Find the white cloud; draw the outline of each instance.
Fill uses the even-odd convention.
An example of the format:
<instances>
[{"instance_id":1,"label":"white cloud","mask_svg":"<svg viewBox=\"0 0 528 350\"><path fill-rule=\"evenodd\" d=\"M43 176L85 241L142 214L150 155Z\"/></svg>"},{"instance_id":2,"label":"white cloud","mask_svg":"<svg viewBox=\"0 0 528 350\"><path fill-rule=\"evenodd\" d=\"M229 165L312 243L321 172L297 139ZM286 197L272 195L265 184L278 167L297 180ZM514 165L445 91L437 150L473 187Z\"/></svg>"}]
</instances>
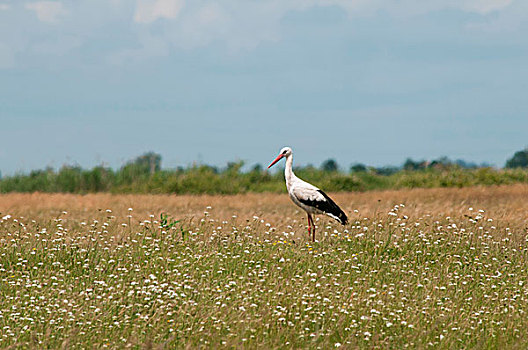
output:
<instances>
[{"instance_id":1,"label":"white cloud","mask_svg":"<svg viewBox=\"0 0 528 350\"><path fill-rule=\"evenodd\" d=\"M91 0L87 1L41 0L25 0L20 2L0 0L0 35L3 46L0 50L0 64L3 68L21 64L28 55L55 55L69 57L69 53L87 43L98 41L105 44L100 47L94 44L87 50L89 54L108 63L120 64L128 62L133 63L170 55L171 50L191 50L202 47L221 46L231 53L253 49L261 45L278 41L289 29L289 22L285 20L289 15L305 11L314 12L306 18L316 18L316 13L324 7L331 7L347 13L352 26L357 17L377 19L380 15L406 19L414 16L418 17L442 11L448 16L455 11L475 14L467 17L466 28L472 35L492 31L499 35L504 32L517 33L528 24L528 0L302 0L266 0L249 1L227 0ZM58 26L28 25L27 17L37 16L40 21L51 23L61 22L67 13L69 19ZM107 36L106 28L116 28L113 36ZM309 20L295 25L311 27ZM14 11L19 7L25 7L28 11ZM58 30L70 36L58 35ZM130 26L130 21L140 24ZM43 41L43 37L52 39Z\"/></svg>"},{"instance_id":2,"label":"white cloud","mask_svg":"<svg viewBox=\"0 0 528 350\"><path fill-rule=\"evenodd\" d=\"M481 32L508 33L512 33L519 30L524 25L528 22L528 2L524 1L514 1L508 6L502 9L493 15L485 17L480 20L474 20L468 24L468 28Z\"/></svg>"},{"instance_id":3,"label":"white cloud","mask_svg":"<svg viewBox=\"0 0 528 350\"><path fill-rule=\"evenodd\" d=\"M150 23L155 21L160 18L173 19L177 17L181 10L183 6L183 0L138 0L136 6L134 17L135 22L140 23Z\"/></svg>"},{"instance_id":4,"label":"white cloud","mask_svg":"<svg viewBox=\"0 0 528 350\"><path fill-rule=\"evenodd\" d=\"M383 11L395 16L404 17L416 16L447 9L452 9L484 15L500 10L510 5L515 0L427 0L429 1L418 0L323 0L304 1L306 7L311 7L315 5L322 6L337 6L342 8L351 15L371 15L375 14L379 11Z\"/></svg>"},{"instance_id":5,"label":"white cloud","mask_svg":"<svg viewBox=\"0 0 528 350\"><path fill-rule=\"evenodd\" d=\"M64 8L61 2L53 1L39 1L37 2L29 3L25 4L25 8L32 11L35 11L38 19L43 22L50 23L56 23L60 18L68 13Z\"/></svg>"},{"instance_id":6,"label":"white cloud","mask_svg":"<svg viewBox=\"0 0 528 350\"><path fill-rule=\"evenodd\" d=\"M487 14L496 11L500 10L512 4L512 0L469 0L462 2L463 6L462 9L467 11L474 12L482 14Z\"/></svg>"},{"instance_id":7,"label":"white cloud","mask_svg":"<svg viewBox=\"0 0 528 350\"><path fill-rule=\"evenodd\" d=\"M525 0L353 0L285 0L245 1L225 0L221 1L203 0L195 0L186 3L183 9L183 0L138 0L134 20L140 23L150 23L159 18L178 19L169 22L156 35L177 47L186 49L206 46L214 42L222 42L232 51L255 48L263 42L277 41L281 38L282 21L289 13L303 11L319 7L334 7L342 9L352 18L375 16L381 12L396 17L404 18L425 15L429 13L446 10L455 10L478 14L484 17L509 8L512 2Z\"/></svg>"}]
</instances>

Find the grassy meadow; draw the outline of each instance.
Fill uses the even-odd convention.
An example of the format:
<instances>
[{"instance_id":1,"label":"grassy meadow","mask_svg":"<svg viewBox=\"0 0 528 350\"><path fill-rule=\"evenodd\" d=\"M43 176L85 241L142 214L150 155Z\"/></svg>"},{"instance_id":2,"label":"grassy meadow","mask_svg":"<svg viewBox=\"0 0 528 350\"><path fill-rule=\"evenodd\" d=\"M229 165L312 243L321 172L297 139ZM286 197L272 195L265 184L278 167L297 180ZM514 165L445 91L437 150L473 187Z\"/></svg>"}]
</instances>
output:
<instances>
[{"instance_id":1,"label":"grassy meadow","mask_svg":"<svg viewBox=\"0 0 528 350\"><path fill-rule=\"evenodd\" d=\"M344 227L325 217L318 217L317 243L309 242L305 215L283 194L245 194L228 196L72 194L2 194L0 198L0 348L119 348L146 349L199 348L384 348L435 348L522 349L528 342L528 250L527 215L528 185L336 193L331 195L349 215L350 224Z\"/></svg>"}]
</instances>

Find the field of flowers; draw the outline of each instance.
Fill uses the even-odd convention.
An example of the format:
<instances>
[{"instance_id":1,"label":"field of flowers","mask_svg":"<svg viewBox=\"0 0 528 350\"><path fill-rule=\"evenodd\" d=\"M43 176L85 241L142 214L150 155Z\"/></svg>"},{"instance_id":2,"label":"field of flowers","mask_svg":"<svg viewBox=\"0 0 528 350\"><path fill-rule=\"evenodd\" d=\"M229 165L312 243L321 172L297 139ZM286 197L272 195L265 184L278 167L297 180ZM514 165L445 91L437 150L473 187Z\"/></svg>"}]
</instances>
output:
<instances>
[{"instance_id":1,"label":"field of flowers","mask_svg":"<svg viewBox=\"0 0 528 350\"><path fill-rule=\"evenodd\" d=\"M309 242L304 215L282 194L218 196L19 194L0 195L0 348L218 348L408 348L523 348L528 341L528 236L526 222L528 185L455 189L430 189L334 194L335 199L349 214L351 224L345 227L321 217L318 221L317 243Z\"/></svg>"}]
</instances>

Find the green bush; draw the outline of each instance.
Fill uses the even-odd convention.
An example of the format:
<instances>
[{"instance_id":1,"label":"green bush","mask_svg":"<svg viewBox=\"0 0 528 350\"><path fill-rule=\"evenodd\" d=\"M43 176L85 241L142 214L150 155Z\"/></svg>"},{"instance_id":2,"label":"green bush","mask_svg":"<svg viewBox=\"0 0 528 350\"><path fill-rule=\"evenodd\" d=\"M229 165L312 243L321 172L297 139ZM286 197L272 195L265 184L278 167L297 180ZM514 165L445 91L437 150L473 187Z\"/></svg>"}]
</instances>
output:
<instances>
[{"instance_id":1,"label":"green bush","mask_svg":"<svg viewBox=\"0 0 528 350\"><path fill-rule=\"evenodd\" d=\"M284 193L286 188L282 171L271 173L259 165L253 166L250 171L242 172L243 162L232 162L222 169L206 165L193 165L187 168L179 168L172 170L161 170L161 156L151 152L134 159L116 171L102 166L98 166L87 170L77 166L63 166L58 172L50 168L32 171L28 174L20 174L0 178L0 192L58 192L81 193L107 192L116 193L164 193L187 194L232 194L252 192L267 192ZM393 167L373 168L354 166L351 173L341 172L333 160L321 168L309 166L294 169L298 176L329 192L382 190L406 188L461 187L479 185L495 185L519 183L528 183L528 168L496 169L488 167L474 168L465 168L441 158L431 166L426 166L424 161L416 162L406 161L407 166L402 169Z\"/></svg>"}]
</instances>

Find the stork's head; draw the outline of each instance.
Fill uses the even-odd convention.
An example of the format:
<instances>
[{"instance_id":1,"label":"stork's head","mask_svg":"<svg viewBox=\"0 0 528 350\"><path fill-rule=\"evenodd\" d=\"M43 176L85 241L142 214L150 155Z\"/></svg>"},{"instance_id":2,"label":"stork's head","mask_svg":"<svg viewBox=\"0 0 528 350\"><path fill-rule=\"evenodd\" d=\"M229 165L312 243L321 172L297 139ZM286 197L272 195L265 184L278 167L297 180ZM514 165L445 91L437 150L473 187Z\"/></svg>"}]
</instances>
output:
<instances>
[{"instance_id":1,"label":"stork's head","mask_svg":"<svg viewBox=\"0 0 528 350\"><path fill-rule=\"evenodd\" d=\"M285 147L281 149L278 156L277 157L268 167L269 168L279 161L282 158L290 156L292 153L292 149L289 147Z\"/></svg>"}]
</instances>

